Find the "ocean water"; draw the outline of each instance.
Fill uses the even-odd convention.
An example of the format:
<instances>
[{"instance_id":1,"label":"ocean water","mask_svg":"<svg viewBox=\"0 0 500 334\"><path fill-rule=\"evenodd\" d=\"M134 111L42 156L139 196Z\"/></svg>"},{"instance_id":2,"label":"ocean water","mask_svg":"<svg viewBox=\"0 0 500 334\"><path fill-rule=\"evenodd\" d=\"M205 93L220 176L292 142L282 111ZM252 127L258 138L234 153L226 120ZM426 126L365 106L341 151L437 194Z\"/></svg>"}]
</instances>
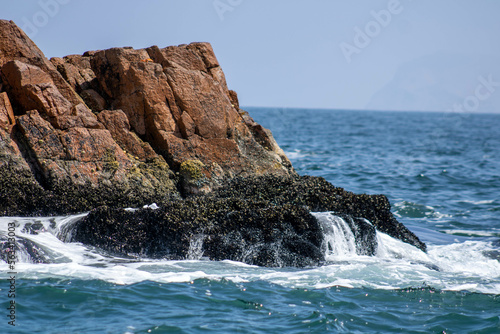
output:
<instances>
[{"instance_id":1,"label":"ocean water","mask_svg":"<svg viewBox=\"0 0 500 334\"><path fill-rule=\"evenodd\" d=\"M1 307L0 333L369 333L500 333L500 115L484 114L376 112L247 108L255 120L271 130L299 173L324 177L333 184L358 193L384 193L391 201L393 213L428 245L427 254L382 233L377 234L379 244L376 257L358 256L344 222L333 213L314 213L324 228L328 265L316 268L263 268L230 261L213 262L203 259L200 240L192 240L191 260L169 261L121 257L79 244L64 242L70 238L71 224L85 214L65 217L0 217L0 237L7 238L10 223L24 246L17 251L18 260L13 269L1 261L0 303ZM51 263L32 263L30 256L33 247ZM15 327L8 324L9 302L15 300ZM12 290L9 280L12 269L15 273L15 297L8 297Z\"/></svg>"}]
</instances>

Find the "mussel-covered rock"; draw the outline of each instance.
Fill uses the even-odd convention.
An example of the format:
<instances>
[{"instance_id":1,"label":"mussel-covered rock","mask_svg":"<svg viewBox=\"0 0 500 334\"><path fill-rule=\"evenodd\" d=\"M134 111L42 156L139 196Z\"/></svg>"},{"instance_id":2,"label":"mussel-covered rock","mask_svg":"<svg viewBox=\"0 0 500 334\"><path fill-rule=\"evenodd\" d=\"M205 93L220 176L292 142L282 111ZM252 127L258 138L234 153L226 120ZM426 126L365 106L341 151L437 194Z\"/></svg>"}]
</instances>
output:
<instances>
[{"instance_id":1,"label":"mussel-covered rock","mask_svg":"<svg viewBox=\"0 0 500 334\"><path fill-rule=\"evenodd\" d=\"M264 266L310 266L317 265L324 260L321 250L322 236L317 220L303 207L289 204L283 205L271 205L264 201L233 199L221 199L213 200L205 197L180 201L169 202L154 210L148 208L136 210L127 210L105 207L100 207L94 210L78 224L73 234L74 240L99 247L108 251L123 254L157 258L180 259L206 257L213 260L222 260L226 259Z\"/></svg>"},{"instance_id":2,"label":"mussel-covered rock","mask_svg":"<svg viewBox=\"0 0 500 334\"><path fill-rule=\"evenodd\" d=\"M116 253L157 258L180 259L205 257L214 260L228 259L263 266L313 266L321 264L325 260L324 231L317 219L312 215L311 211L331 211L346 221L356 241L356 253L362 255L375 255L377 246L375 230L380 230L425 251L425 245L415 235L394 219L390 211L390 206L385 196L356 195L336 187L319 177L286 177L264 176L234 179L218 190L210 194L161 203L159 209L125 210L103 206L91 211L89 215L79 222L73 235L74 240Z\"/></svg>"}]
</instances>

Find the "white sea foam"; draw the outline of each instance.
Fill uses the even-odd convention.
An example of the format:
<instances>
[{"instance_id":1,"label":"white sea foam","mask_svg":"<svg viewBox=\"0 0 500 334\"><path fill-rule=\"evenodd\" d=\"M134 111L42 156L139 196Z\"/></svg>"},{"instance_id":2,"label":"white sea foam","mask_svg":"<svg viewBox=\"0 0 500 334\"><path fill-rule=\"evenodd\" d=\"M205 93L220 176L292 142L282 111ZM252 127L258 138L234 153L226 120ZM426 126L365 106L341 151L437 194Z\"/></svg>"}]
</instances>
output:
<instances>
[{"instance_id":1,"label":"white sea foam","mask_svg":"<svg viewBox=\"0 0 500 334\"><path fill-rule=\"evenodd\" d=\"M288 158L292 160L298 160L305 157L312 155L312 153L305 152L297 149L293 151L286 151L285 153Z\"/></svg>"},{"instance_id":2,"label":"white sea foam","mask_svg":"<svg viewBox=\"0 0 500 334\"><path fill-rule=\"evenodd\" d=\"M459 202L467 203L471 204L478 205L492 204L496 201L494 200L488 200L476 201L466 200L462 200Z\"/></svg>"},{"instance_id":3,"label":"white sea foam","mask_svg":"<svg viewBox=\"0 0 500 334\"><path fill-rule=\"evenodd\" d=\"M319 212L313 214L319 222L324 235L323 249L327 261L331 261L350 258L356 254L356 248L355 237L347 222L342 218L330 212Z\"/></svg>"},{"instance_id":4,"label":"white sea foam","mask_svg":"<svg viewBox=\"0 0 500 334\"><path fill-rule=\"evenodd\" d=\"M196 235L191 238L189 248L187 254L187 258L190 260L198 260L202 258L204 252L203 249L203 243L206 235L200 234Z\"/></svg>"},{"instance_id":5,"label":"white sea foam","mask_svg":"<svg viewBox=\"0 0 500 334\"><path fill-rule=\"evenodd\" d=\"M353 245L339 248L345 253L333 253L336 246L325 249L328 264L315 268L265 268L232 261L222 261L194 260L174 261L117 257L78 243L65 243L55 236L65 239L65 229L83 216L83 215L47 218L22 218L0 217L0 236L7 234L9 222L16 221L16 236L37 244L47 255L51 263L45 264L30 263L28 258L21 259L15 266L19 278L34 279L52 278L67 279L101 280L117 284L131 284L147 280L165 283L174 282L189 282L202 278L216 280L226 279L236 283L263 280L289 287L314 288L323 288L339 286L352 288L399 289L427 286L444 290L465 290L482 293L500 294L500 273L499 250L489 241L469 241L439 245L429 244L427 253L382 233L377 232L378 249L375 256L360 256L351 250ZM192 242L193 258L200 258L202 235ZM38 234L29 234L28 224L38 223ZM8 264L0 260L1 278L8 272ZM332 224L336 226L338 231L343 231L342 223L332 218Z\"/></svg>"},{"instance_id":6,"label":"white sea foam","mask_svg":"<svg viewBox=\"0 0 500 334\"><path fill-rule=\"evenodd\" d=\"M471 230L464 230L458 229L454 230L446 229L441 232L451 235L460 235L471 236L492 237L499 237L500 235L500 230L485 231Z\"/></svg>"},{"instance_id":7,"label":"white sea foam","mask_svg":"<svg viewBox=\"0 0 500 334\"><path fill-rule=\"evenodd\" d=\"M149 205L144 205L143 208L146 209L150 209L155 210L159 209L159 206L155 203L153 203Z\"/></svg>"}]
</instances>

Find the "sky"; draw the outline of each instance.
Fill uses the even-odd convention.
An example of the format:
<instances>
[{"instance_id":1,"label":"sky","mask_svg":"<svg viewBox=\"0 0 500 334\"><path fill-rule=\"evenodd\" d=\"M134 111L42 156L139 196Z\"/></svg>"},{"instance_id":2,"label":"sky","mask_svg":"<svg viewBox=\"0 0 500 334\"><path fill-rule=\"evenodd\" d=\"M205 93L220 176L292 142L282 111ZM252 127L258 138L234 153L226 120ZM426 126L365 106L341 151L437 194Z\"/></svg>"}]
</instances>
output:
<instances>
[{"instance_id":1,"label":"sky","mask_svg":"<svg viewBox=\"0 0 500 334\"><path fill-rule=\"evenodd\" d=\"M201 41L210 42L224 71L229 87L237 92L242 106L306 108L477 112L500 112L500 0L239 0L147 0L141 1L119 0L0 0L0 18L12 20L23 29L49 58L114 47L129 46L140 48L156 45L163 47Z\"/></svg>"}]
</instances>

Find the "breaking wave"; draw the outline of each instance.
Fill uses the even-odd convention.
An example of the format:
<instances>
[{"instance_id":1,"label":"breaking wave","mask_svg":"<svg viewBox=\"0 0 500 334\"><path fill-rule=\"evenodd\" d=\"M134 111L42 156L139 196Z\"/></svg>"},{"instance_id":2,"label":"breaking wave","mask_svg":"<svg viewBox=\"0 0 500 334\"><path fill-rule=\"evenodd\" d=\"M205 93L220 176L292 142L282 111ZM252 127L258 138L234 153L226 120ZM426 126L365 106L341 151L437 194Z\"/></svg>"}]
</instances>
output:
<instances>
[{"instance_id":1,"label":"breaking wave","mask_svg":"<svg viewBox=\"0 0 500 334\"><path fill-rule=\"evenodd\" d=\"M0 217L0 249L3 261L0 262L2 273L7 273L6 255L13 249L8 241L9 225L15 224L15 250L17 259L16 268L19 278L28 279L59 278L67 279L100 280L116 284L131 284L144 281L167 282L188 282L202 278L214 280L229 280L235 282L246 282L262 280L288 287L319 288L338 286L351 288L366 287L378 289L404 289L410 287L431 287L437 289L455 291L467 291L490 294L500 294L500 244L492 238L481 239L465 238L444 244L428 244L428 253L377 231L375 256L360 255L354 236L345 219L330 212L313 214L319 221L324 233L324 249L326 262L323 266L311 268L265 268L232 261L209 261L203 257L203 235L194 236L191 242L188 260L172 261L133 257L118 256L80 243L64 242L71 239L72 226L86 214L56 217L34 218Z\"/></svg>"}]
</instances>

